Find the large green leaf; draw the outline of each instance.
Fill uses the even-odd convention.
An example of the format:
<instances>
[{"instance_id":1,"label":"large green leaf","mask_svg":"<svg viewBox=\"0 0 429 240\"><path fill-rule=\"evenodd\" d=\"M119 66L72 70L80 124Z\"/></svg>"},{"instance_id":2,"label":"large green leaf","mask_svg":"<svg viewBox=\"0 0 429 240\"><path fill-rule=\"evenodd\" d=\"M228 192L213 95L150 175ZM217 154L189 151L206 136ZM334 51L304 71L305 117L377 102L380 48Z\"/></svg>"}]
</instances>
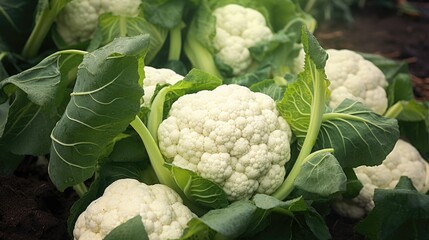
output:
<instances>
[{"instance_id":1,"label":"large green leaf","mask_svg":"<svg viewBox=\"0 0 429 240\"><path fill-rule=\"evenodd\" d=\"M15 94L15 99L8 110L7 121L4 132L0 139L0 140L12 153L22 155L30 154L33 155L42 155L49 152L51 140L49 136L59 118L56 114L55 109L42 107L35 104L28 100L25 93L19 90Z\"/></svg>"},{"instance_id":2,"label":"large green leaf","mask_svg":"<svg viewBox=\"0 0 429 240\"><path fill-rule=\"evenodd\" d=\"M303 165L300 173L295 180L294 184L298 191L303 191L303 196L309 196L325 197L325 198L346 190L346 186L347 178L337 160L331 153L324 151L320 151L308 156L308 158ZM310 200L310 197L305 198Z\"/></svg>"},{"instance_id":3,"label":"large green leaf","mask_svg":"<svg viewBox=\"0 0 429 240\"><path fill-rule=\"evenodd\" d=\"M142 89L139 84L144 77L140 70L149 42L148 35L140 35L135 37L119 38L104 47L86 55L78 70L76 84L65 112L51 134L52 142L51 155L49 165L49 174L53 182L60 191L68 187L82 182L92 176L95 170L98 160L107 144L117 135L123 132L139 111L140 101L142 94Z\"/></svg>"},{"instance_id":4,"label":"large green leaf","mask_svg":"<svg viewBox=\"0 0 429 240\"><path fill-rule=\"evenodd\" d=\"M3 103L13 92L8 85L11 84L24 91L28 96L29 100L40 106L45 106L50 103L52 103L55 98L55 93L61 79L61 76L59 68L59 63L60 55L54 55L44 59L40 63L35 66L16 75L11 76L0 82L0 103Z\"/></svg>"},{"instance_id":5,"label":"large green leaf","mask_svg":"<svg viewBox=\"0 0 429 240\"><path fill-rule=\"evenodd\" d=\"M51 143L50 134L55 124L59 119L69 98L69 92L68 85L74 82L76 68L83 58L80 53L72 52L74 53L55 54L42 61L42 63L24 72L6 79L1 82L8 93L7 95L11 95L8 101L12 101L9 107L2 103L1 107L5 114L0 116L0 141L6 145L12 153L23 155L43 155L49 153ZM42 64L47 61L51 61L51 64L46 65Z\"/></svg>"},{"instance_id":6,"label":"large green leaf","mask_svg":"<svg viewBox=\"0 0 429 240\"><path fill-rule=\"evenodd\" d=\"M148 21L152 23L166 28L171 29L178 25L182 21L183 13L185 5L185 1L181 0L146 0L142 2L143 10L145 16Z\"/></svg>"},{"instance_id":7,"label":"large green leaf","mask_svg":"<svg viewBox=\"0 0 429 240\"><path fill-rule=\"evenodd\" d=\"M164 28L153 24L149 22L142 16L133 17L119 16L107 13L100 16L99 19L98 27L95 34L96 36L90 44L89 49L91 51L107 44L117 37L127 37L136 36L142 34L150 34L150 46L147 55L145 59L146 63L151 62L163 45L166 39L168 31Z\"/></svg>"},{"instance_id":8,"label":"large green leaf","mask_svg":"<svg viewBox=\"0 0 429 240\"><path fill-rule=\"evenodd\" d=\"M306 55L306 70L302 72L298 75L298 80L288 86L282 100L278 102L277 107L283 118L285 118L291 127L293 132L297 137L300 142L302 142L306 136L309 128L311 118L317 119L321 113L325 112L325 106L327 98L329 81L328 83L324 69L327 58L327 54L320 46L313 36L309 34L305 48L308 53ZM319 100L315 101L315 94L319 94L322 99L321 103ZM321 119L316 120L321 122Z\"/></svg>"},{"instance_id":9,"label":"large green leaf","mask_svg":"<svg viewBox=\"0 0 429 240\"><path fill-rule=\"evenodd\" d=\"M322 125L315 147L316 149L333 148L334 154L341 166L346 168L355 167L362 165L379 165L391 151L399 137L399 131L396 119L388 119L380 116L374 113L358 102L346 99L335 109L324 114Z\"/></svg>"},{"instance_id":10,"label":"large green leaf","mask_svg":"<svg viewBox=\"0 0 429 240\"><path fill-rule=\"evenodd\" d=\"M181 239L213 239L214 236L218 234L223 237L232 238L236 238L245 232L247 227L251 223L252 217L257 208L250 200L243 200L241 201L235 202L225 208L221 209L211 210L200 218L193 218L188 224L188 228Z\"/></svg>"},{"instance_id":11,"label":"large green leaf","mask_svg":"<svg viewBox=\"0 0 429 240\"><path fill-rule=\"evenodd\" d=\"M404 179L403 178L395 189L376 189L374 193L374 199L375 207L364 220L357 225L356 230L360 233L364 234L369 239L391 240L414 239L426 239L429 235L429 228L427 227L429 224L429 195L422 194L412 189L403 189L407 184L403 183Z\"/></svg>"}]
</instances>

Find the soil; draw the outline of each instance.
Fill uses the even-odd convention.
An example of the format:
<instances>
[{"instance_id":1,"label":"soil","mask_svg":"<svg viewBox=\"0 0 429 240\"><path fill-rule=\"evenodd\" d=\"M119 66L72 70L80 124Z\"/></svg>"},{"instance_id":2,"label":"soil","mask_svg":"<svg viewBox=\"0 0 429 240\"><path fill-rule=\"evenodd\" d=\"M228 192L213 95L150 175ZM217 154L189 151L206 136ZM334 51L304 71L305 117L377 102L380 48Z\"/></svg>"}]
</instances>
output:
<instances>
[{"instance_id":1,"label":"soil","mask_svg":"<svg viewBox=\"0 0 429 240\"><path fill-rule=\"evenodd\" d=\"M429 18L401 15L381 9L371 8L354 10L354 22L350 24L322 22L315 34L324 48L345 48L370 53L377 53L390 58L407 61L412 75L417 98L429 100ZM15 240L50 239L69 239L66 229L66 223L71 204L79 198L73 191L58 192L49 180L47 173L47 164L37 164L35 158L27 157L12 176L0 177L0 239ZM365 238L354 232L353 228L356 222L349 219L342 218L333 213L326 217L326 221L332 233L334 239L340 240L345 239L356 240Z\"/></svg>"},{"instance_id":2,"label":"soil","mask_svg":"<svg viewBox=\"0 0 429 240\"><path fill-rule=\"evenodd\" d=\"M402 15L395 11L388 11L383 8L377 8L369 6L362 9L354 9L354 22L348 24L343 22L322 22L319 26L315 34L321 45L326 49L330 48L341 49L350 49L361 52L379 54L387 58L404 61L408 63L410 73L413 81L416 98L429 100L429 3L416 3L422 11L422 15L418 16Z\"/></svg>"}]
</instances>

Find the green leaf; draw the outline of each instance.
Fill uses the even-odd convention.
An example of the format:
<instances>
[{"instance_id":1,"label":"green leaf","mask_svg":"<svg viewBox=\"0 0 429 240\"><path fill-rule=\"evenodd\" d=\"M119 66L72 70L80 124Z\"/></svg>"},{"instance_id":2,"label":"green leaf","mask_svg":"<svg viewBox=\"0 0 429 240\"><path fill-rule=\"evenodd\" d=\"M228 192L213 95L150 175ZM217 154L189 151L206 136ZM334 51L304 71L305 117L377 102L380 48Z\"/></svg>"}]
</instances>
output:
<instances>
[{"instance_id":1,"label":"green leaf","mask_svg":"<svg viewBox=\"0 0 429 240\"><path fill-rule=\"evenodd\" d=\"M212 236L219 234L224 237L231 238L235 238L244 233L251 222L253 214L256 210L256 206L250 201L246 200L242 200L233 203L227 207L222 209L211 210L200 218L194 218L188 223L188 227L181 239L213 239Z\"/></svg>"},{"instance_id":2,"label":"green leaf","mask_svg":"<svg viewBox=\"0 0 429 240\"><path fill-rule=\"evenodd\" d=\"M324 69L328 55L319 44L314 36L303 27L301 38L305 55L304 71L299 74L297 81L288 85L285 93L281 101L277 102L277 108L282 116L289 124L301 147L299 154L289 174L281 185L273 195L280 199L284 199L293 191L295 178L300 174L302 166L311 152L319 134L323 116L326 106L327 96L329 92L328 87L328 83Z\"/></svg>"},{"instance_id":3,"label":"green leaf","mask_svg":"<svg viewBox=\"0 0 429 240\"><path fill-rule=\"evenodd\" d=\"M312 117L312 111L324 112L324 107L326 103L327 95L329 91L328 88L329 83L324 72L324 66L327 59L327 53L318 44L314 36L310 34L306 41L305 47L306 55L306 65L305 70L298 75L298 80L288 86L282 100L276 105L283 118L285 118L291 127L293 132L301 143L304 139L309 129L310 121L311 117L316 118L314 113ZM316 91L322 91L324 96L322 96L324 100L316 106L314 103L315 95ZM308 57L308 51L312 55Z\"/></svg>"},{"instance_id":4,"label":"green leaf","mask_svg":"<svg viewBox=\"0 0 429 240\"><path fill-rule=\"evenodd\" d=\"M317 149L333 148L335 157L343 168L351 168L363 165L371 166L380 164L391 151L399 137L399 131L396 119L388 119L380 116L374 113L365 107L361 103L346 99L335 109L324 114L322 125L315 147Z\"/></svg>"},{"instance_id":5,"label":"green leaf","mask_svg":"<svg viewBox=\"0 0 429 240\"><path fill-rule=\"evenodd\" d=\"M368 216L356 226L356 230L360 233L364 235L369 239L391 240L414 239L426 239L429 234L429 230L427 227L429 223L429 195L425 195L409 189L376 189L374 193L374 200L375 206Z\"/></svg>"},{"instance_id":6,"label":"green leaf","mask_svg":"<svg viewBox=\"0 0 429 240\"><path fill-rule=\"evenodd\" d=\"M417 149L424 159L429 159L429 124L424 121L414 122L408 122L400 121L399 123L401 135L405 138Z\"/></svg>"},{"instance_id":7,"label":"green leaf","mask_svg":"<svg viewBox=\"0 0 429 240\"><path fill-rule=\"evenodd\" d=\"M274 80L270 79L262 81L261 81L257 83L250 86L249 89L255 92L260 92L265 94L269 96L275 100L276 101L280 100L283 96L285 91L285 87L280 86L276 84Z\"/></svg>"},{"instance_id":8,"label":"green leaf","mask_svg":"<svg viewBox=\"0 0 429 240\"><path fill-rule=\"evenodd\" d=\"M28 70L27 74L19 74L4 80L10 80L20 87L11 92L10 101L12 101L8 109L2 108L5 114L1 115L0 134L1 137L0 142L4 142L12 153L22 155L43 155L49 153L51 143L50 134L56 123L59 119L69 98L69 92L68 85L74 82L76 69L82 58L82 54L59 52L44 60L55 60L44 69L44 65L40 64L35 67ZM11 84L6 84L5 89L11 86L16 86ZM49 77L49 73L54 73L55 77ZM25 89L24 93L20 88ZM58 64L56 59L58 56Z\"/></svg>"},{"instance_id":9,"label":"green leaf","mask_svg":"<svg viewBox=\"0 0 429 240\"><path fill-rule=\"evenodd\" d=\"M88 48L89 52L105 45L110 42L115 38L120 37L127 37L136 36L142 34L150 34L150 44L148 52L145 58L146 63L151 62L163 45L166 39L168 31L166 29L150 23L140 14L139 16L135 17L118 16L108 13L101 15L99 18L98 27L95 34L99 37L93 39Z\"/></svg>"},{"instance_id":10,"label":"green leaf","mask_svg":"<svg viewBox=\"0 0 429 240\"><path fill-rule=\"evenodd\" d=\"M346 184L347 178L335 157L330 152L320 151L307 156L309 158L303 165L300 173L295 180L295 186L297 190L304 191L304 197L308 194L324 197L328 197L346 190ZM310 200L310 197L305 198Z\"/></svg>"},{"instance_id":11,"label":"green leaf","mask_svg":"<svg viewBox=\"0 0 429 240\"><path fill-rule=\"evenodd\" d=\"M177 184L184 193L188 199L208 208L213 209L223 208L227 206L229 202L225 193L221 187L217 184L209 180L204 178L189 170L184 169L177 167L173 165L167 165L170 169L174 179Z\"/></svg>"},{"instance_id":12,"label":"green leaf","mask_svg":"<svg viewBox=\"0 0 429 240\"><path fill-rule=\"evenodd\" d=\"M4 131L0 139L0 143L3 143L12 153L20 155L43 155L49 153L51 141L49 136L59 118L56 114L56 109L38 106L27 99L27 95L23 91L19 90L15 94L15 98L8 110L7 118L7 122L4 127Z\"/></svg>"},{"instance_id":13,"label":"green leaf","mask_svg":"<svg viewBox=\"0 0 429 240\"><path fill-rule=\"evenodd\" d=\"M320 240L328 240L332 239L329 229L321 215L313 209L309 208L311 209L305 213L304 218L305 216L305 221L311 231L316 238Z\"/></svg>"},{"instance_id":14,"label":"green leaf","mask_svg":"<svg viewBox=\"0 0 429 240\"><path fill-rule=\"evenodd\" d=\"M255 212L251 221L251 223L246 231L245 236L252 236L264 230L270 223L272 217L272 213L275 212L283 215L287 218L293 218L296 214L300 214L308 210L307 204L302 197L300 197L283 202L274 197L263 194L256 194L252 199L258 208Z\"/></svg>"},{"instance_id":15,"label":"green leaf","mask_svg":"<svg viewBox=\"0 0 429 240\"><path fill-rule=\"evenodd\" d=\"M263 194L256 194L252 199L257 207L264 210L272 210L276 208L281 208L284 210L280 213L292 216L294 212L303 212L307 210L308 210L308 208L307 204L303 198L301 197L297 197L297 198L286 201L282 201L275 198L274 197Z\"/></svg>"},{"instance_id":16,"label":"green leaf","mask_svg":"<svg viewBox=\"0 0 429 240\"><path fill-rule=\"evenodd\" d=\"M54 101L55 97L55 93L58 86L60 84L61 76L59 68L59 60L60 56L54 55L44 59L40 63L35 66L16 75L11 76L0 82L0 103L4 103L6 100L13 92L7 91L6 87L10 84L12 84L26 93L30 101L40 106L45 106Z\"/></svg>"},{"instance_id":17,"label":"green leaf","mask_svg":"<svg viewBox=\"0 0 429 240\"><path fill-rule=\"evenodd\" d=\"M255 231L250 232L249 239L327 239L331 239L329 230L320 214L316 211L306 202L302 196L283 202L273 197L261 194L256 194L253 200L258 208L251 225L247 232L254 229L260 225L259 232ZM264 210L262 214L260 210ZM268 227L265 229L262 227ZM253 236L256 232L257 234Z\"/></svg>"},{"instance_id":18,"label":"green leaf","mask_svg":"<svg viewBox=\"0 0 429 240\"><path fill-rule=\"evenodd\" d=\"M138 215L128 220L115 228L108 234L106 236L103 240L122 240L120 239L127 240L148 240L149 238L145 229L140 215Z\"/></svg>"},{"instance_id":19,"label":"green leaf","mask_svg":"<svg viewBox=\"0 0 429 240\"><path fill-rule=\"evenodd\" d=\"M112 140L115 136L124 131L129 124L135 117L139 111L142 89L139 84L143 78L140 70L142 59L147 50L149 42L147 34L134 37L119 38L104 47L84 56L83 61L79 67L76 84L65 112L51 134L52 142L51 155L49 165L49 174L51 179L56 186L61 191L68 187L82 182L93 175L99 158L103 150Z\"/></svg>"},{"instance_id":20,"label":"green leaf","mask_svg":"<svg viewBox=\"0 0 429 240\"><path fill-rule=\"evenodd\" d=\"M404 189L417 191L413 184L412 180L406 176L401 176L399 180L399 181L395 187L395 189Z\"/></svg>"},{"instance_id":21,"label":"green leaf","mask_svg":"<svg viewBox=\"0 0 429 240\"><path fill-rule=\"evenodd\" d=\"M185 1L179 0L146 0L142 2L144 15L148 21L156 25L158 25L168 29L171 29L178 25L182 20L185 5Z\"/></svg>"},{"instance_id":22,"label":"green leaf","mask_svg":"<svg viewBox=\"0 0 429 240\"><path fill-rule=\"evenodd\" d=\"M6 103L0 104L0 139L2 138L3 134L7 121L7 117L9 113L9 110L10 106L8 101L4 102Z\"/></svg>"}]
</instances>

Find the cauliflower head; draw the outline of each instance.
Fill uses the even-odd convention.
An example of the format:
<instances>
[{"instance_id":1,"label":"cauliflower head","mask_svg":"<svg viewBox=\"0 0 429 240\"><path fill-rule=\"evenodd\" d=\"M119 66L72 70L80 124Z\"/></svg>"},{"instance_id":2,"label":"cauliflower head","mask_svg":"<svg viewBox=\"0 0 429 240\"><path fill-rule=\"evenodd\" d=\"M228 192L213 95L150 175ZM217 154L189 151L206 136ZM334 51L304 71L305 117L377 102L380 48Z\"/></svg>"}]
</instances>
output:
<instances>
[{"instance_id":1,"label":"cauliflower head","mask_svg":"<svg viewBox=\"0 0 429 240\"><path fill-rule=\"evenodd\" d=\"M176 73L172 70L164 68L158 69L149 66L145 66L144 68L145 76L143 83L144 94L143 97L143 106L149 106L155 90L157 85L158 84L162 85L164 84L168 84L173 85L184 78L184 77Z\"/></svg>"},{"instance_id":2,"label":"cauliflower head","mask_svg":"<svg viewBox=\"0 0 429 240\"><path fill-rule=\"evenodd\" d=\"M257 193L271 194L282 184L285 174L284 164L290 159L290 141L292 133L288 124L278 113L274 100L265 94L252 92L248 88L233 84L231 85L222 85L211 91L202 91L180 97L172 106L168 116L159 126L158 133L160 150L166 158L171 159L174 165L193 171L201 176L218 184L222 187L231 201L248 198Z\"/></svg>"},{"instance_id":3,"label":"cauliflower head","mask_svg":"<svg viewBox=\"0 0 429 240\"><path fill-rule=\"evenodd\" d=\"M150 240L163 239L176 239L180 237L186 227L188 222L194 215L182 202L182 200L176 192L164 185L159 184L153 185L147 185L134 179L122 179L114 182L106 188L104 194L99 198L93 201L82 214L78 217L73 233L75 240L101 240L107 235L116 227L137 215L140 215L146 231Z\"/></svg>"},{"instance_id":4,"label":"cauliflower head","mask_svg":"<svg viewBox=\"0 0 429 240\"><path fill-rule=\"evenodd\" d=\"M230 4L217 8L213 13L216 19L216 32L213 44L217 52L216 57L223 63L231 67L234 75L238 75L244 72L252 63L252 59L250 55L249 48L256 45L261 42L266 41L271 39L273 34L267 25L264 16L259 12L251 8L247 8L236 4Z\"/></svg>"},{"instance_id":5,"label":"cauliflower head","mask_svg":"<svg viewBox=\"0 0 429 240\"><path fill-rule=\"evenodd\" d=\"M359 179L363 186L358 196L350 200L348 199L340 199L333 203L333 207L338 213L344 216L352 218L362 218L374 208L373 196L375 188L388 189L393 189L399 181L401 176L406 176L410 178L417 191L424 193L429 190L429 164L424 160L416 149L410 144L402 140L398 140L393 150L388 155L381 165L375 166L360 166L354 169L357 177Z\"/></svg>"},{"instance_id":6,"label":"cauliflower head","mask_svg":"<svg viewBox=\"0 0 429 240\"><path fill-rule=\"evenodd\" d=\"M59 14L56 21L58 33L67 44L75 44L86 41L92 38L98 23L98 17L104 13L111 13L115 15L120 15L133 17L138 15L141 0L127 0L123 1L117 0L71 0Z\"/></svg>"},{"instance_id":7,"label":"cauliflower head","mask_svg":"<svg viewBox=\"0 0 429 240\"><path fill-rule=\"evenodd\" d=\"M329 90L331 91L329 102L329 106L333 108L337 107L343 100L347 98L352 100L359 101L376 113L382 114L386 111L388 104L385 88L387 87L388 83L383 73L379 68L369 61L364 59L361 55L353 51L345 49L340 50L332 49L325 50L327 51L329 57L326 63L325 70L327 77L330 82ZM299 55L294 62L294 72L297 73L304 69L304 58L305 54L302 49Z\"/></svg>"}]
</instances>

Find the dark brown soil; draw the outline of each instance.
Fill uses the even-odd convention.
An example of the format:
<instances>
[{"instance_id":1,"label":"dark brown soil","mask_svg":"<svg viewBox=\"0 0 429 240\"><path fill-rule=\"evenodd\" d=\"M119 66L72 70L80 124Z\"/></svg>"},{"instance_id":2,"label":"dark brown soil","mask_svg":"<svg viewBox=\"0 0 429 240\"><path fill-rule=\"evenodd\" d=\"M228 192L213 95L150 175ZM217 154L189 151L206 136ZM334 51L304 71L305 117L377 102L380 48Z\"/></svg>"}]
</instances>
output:
<instances>
[{"instance_id":1,"label":"dark brown soil","mask_svg":"<svg viewBox=\"0 0 429 240\"><path fill-rule=\"evenodd\" d=\"M417 97L429 100L429 19L422 17L418 18L372 8L355 10L355 20L352 24L340 23L320 23L316 36L324 48L346 48L369 53L377 53L390 58L408 61L415 85L415 90ZM70 208L73 202L77 200L77 196L71 191L60 193L54 188L47 175L46 165L36 165L35 158L28 158L20 166L13 176L0 177L0 239L15 240L48 239L68 239L66 231L66 223ZM353 227L356 222L330 214L326 220L333 234L333 239L364 239L353 231Z\"/></svg>"},{"instance_id":2,"label":"dark brown soil","mask_svg":"<svg viewBox=\"0 0 429 240\"><path fill-rule=\"evenodd\" d=\"M409 68L415 87L415 93L417 98L429 100L429 16L423 15L418 17L401 14L395 11L391 11L381 8L368 7L363 9L355 9L354 14L355 21L349 24L339 22L321 23L315 33L318 40L325 49L330 48L342 49L344 48L362 52L379 54L388 58L405 61L409 64ZM424 14L429 14L429 4L421 4Z\"/></svg>"},{"instance_id":3,"label":"dark brown soil","mask_svg":"<svg viewBox=\"0 0 429 240\"><path fill-rule=\"evenodd\" d=\"M13 176L6 176L0 177L0 239L11 240L60 239L69 239L66 230L66 223L70 208L72 203L77 200L77 196L74 192L70 191L62 193L58 191L48 179L47 169L47 165L37 165L35 158L28 158L23 161Z\"/></svg>"}]
</instances>

